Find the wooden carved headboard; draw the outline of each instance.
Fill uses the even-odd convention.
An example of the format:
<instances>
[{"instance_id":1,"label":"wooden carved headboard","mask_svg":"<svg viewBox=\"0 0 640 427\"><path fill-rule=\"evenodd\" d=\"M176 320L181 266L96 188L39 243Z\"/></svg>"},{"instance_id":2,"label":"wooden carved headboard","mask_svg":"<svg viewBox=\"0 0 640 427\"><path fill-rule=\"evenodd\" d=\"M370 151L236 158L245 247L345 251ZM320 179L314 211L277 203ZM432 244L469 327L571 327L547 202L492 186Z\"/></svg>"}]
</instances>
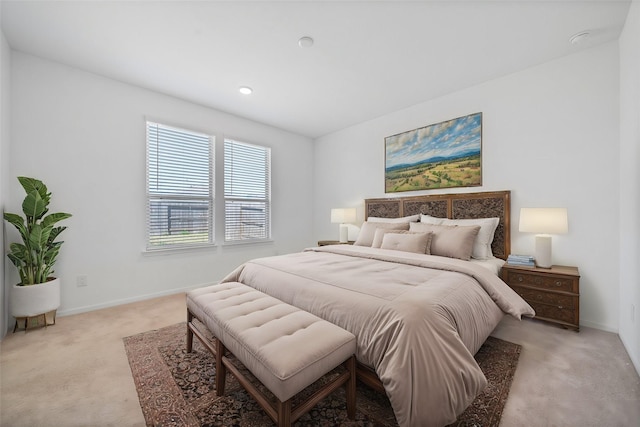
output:
<instances>
[{"instance_id":1,"label":"wooden carved headboard","mask_svg":"<svg viewBox=\"0 0 640 427\"><path fill-rule=\"evenodd\" d=\"M485 218L498 217L500 221L495 233L492 248L493 255L499 258L506 259L510 252L510 191L500 191L496 192L488 192L430 195L394 198L365 199L365 219L370 216L392 218L421 214L430 215L436 217L454 219Z\"/></svg>"}]
</instances>

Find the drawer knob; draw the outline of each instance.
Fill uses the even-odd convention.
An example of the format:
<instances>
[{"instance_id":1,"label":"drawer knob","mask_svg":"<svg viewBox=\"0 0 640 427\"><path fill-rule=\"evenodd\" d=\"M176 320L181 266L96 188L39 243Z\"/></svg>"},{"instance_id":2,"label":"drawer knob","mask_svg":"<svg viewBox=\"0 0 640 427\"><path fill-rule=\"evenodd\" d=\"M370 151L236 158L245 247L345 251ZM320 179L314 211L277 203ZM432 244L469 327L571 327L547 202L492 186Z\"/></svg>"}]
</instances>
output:
<instances>
[{"instance_id":1,"label":"drawer knob","mask_svg":"<svg viewBox=\"0 0 640 427\"><path fill-rule=\"evenodd\" d=\"M562 282L558 280L558 281L555 282L555 285L558 286L562 286Z\"/></svg>"},{"instance_id":2,"label":"drawer knob","mask_svg":"<svg viewBox=\"0 0 640 427\"><path fill-rule=\"evenodd\" d=\"M517 279L519 282L523 282L524 278L523 280L523 277L519 275L517 278Z\"/></svg>"}]
</instances>

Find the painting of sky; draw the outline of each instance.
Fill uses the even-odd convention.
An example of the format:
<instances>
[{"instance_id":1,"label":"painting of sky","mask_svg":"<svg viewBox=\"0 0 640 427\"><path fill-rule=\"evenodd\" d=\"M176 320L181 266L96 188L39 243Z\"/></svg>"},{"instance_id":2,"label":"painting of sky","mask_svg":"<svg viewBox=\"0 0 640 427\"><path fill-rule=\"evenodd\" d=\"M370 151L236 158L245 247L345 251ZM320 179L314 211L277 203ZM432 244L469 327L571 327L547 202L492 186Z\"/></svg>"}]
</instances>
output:
<instances>
[{"instance_id":1,"label":"painting of sky","mask_svg":"<svg viewBox=\"0 0 640 427\"><path fill-rule=\"evenodd\" d=\"M386 154L386 170L394 169L400 166L407 166L419 164L425 162L437 161L471 155L479 155L481 151L482 119L482 112L469 115L424 127L385 138Z\"/></svg>"}]
</instances>

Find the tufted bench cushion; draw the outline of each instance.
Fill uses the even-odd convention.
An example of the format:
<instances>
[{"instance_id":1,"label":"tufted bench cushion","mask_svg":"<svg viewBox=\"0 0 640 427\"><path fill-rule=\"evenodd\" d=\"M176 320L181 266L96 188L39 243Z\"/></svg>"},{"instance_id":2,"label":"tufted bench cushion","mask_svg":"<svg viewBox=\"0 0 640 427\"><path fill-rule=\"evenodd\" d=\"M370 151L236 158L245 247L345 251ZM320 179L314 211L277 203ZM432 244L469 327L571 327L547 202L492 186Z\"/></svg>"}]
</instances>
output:
<instances>
[{"instance_id":1,"label":"tufted bench cushion","mask_svg":"<svg viewBox=\"0 0 640 427\"><path fill-rule=\"evenodd\" d=\"M192 316L200 320L223 346L215 350L209 347L216 356L216 376L224 375L226 366L237 376L232 367L222 365L224 354L216 354L227 349L258 379L274 394L281 404L288 401L299 392L342 363L351 359L351 364L355 366L353 355L356 349L355 337L351 333L312 314L292 306L243 284L235 282L228 282L191 291L187 294L187 307L189 315L188 348L190 352L193 332L201 339L191 321ZM355 400L355 375L352 371L342 383L353 382L353 400ZM218 393L223 394L224 379L217 378ZM291 422L305 412L292 416Z\"/></svg>"}]
</instances>

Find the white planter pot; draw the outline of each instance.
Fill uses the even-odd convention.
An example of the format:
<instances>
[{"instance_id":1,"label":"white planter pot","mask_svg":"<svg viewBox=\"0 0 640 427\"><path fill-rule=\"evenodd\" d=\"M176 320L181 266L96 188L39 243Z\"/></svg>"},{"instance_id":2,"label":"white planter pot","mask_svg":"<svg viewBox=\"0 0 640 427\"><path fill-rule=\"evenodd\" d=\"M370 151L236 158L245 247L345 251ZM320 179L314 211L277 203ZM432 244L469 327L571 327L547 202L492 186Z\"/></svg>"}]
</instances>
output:
<instances>
[{"instance_id":1,"label":"white planter pot","mask_svg":"<svg viewBox=\"0 0 640 427\"><path fill-rule=\"evenodd\" d=\"M13 285L10 295L10 311L12 316L16 318L32 317L44 314L57 309L60 305L60 279L56 278L45 283L33 285L23 286Z\"/></svg>"}]
</instances>

